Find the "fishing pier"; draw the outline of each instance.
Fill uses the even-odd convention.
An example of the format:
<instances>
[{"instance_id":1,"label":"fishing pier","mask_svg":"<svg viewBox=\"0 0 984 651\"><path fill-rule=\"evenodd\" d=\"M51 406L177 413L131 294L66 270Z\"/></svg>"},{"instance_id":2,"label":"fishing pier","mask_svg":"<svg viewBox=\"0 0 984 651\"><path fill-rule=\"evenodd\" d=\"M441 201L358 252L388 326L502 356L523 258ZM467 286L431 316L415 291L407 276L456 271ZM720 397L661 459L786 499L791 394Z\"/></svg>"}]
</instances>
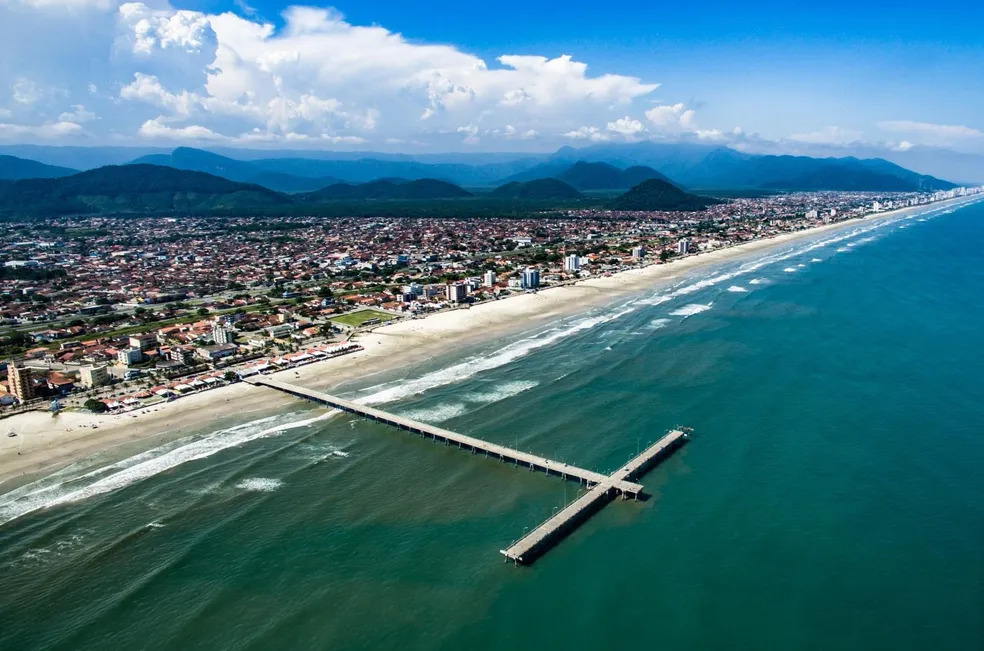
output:
<instances>
[{"instance_id":1,"label":"fishing pier","mask_svg":"<svg viewBox=\"0 0 984 651\"><path fill-rule=\"evenodd\" d=\"M519 564L528 564L532 562L598 510L617 496L627 499L638 499L643 493L643 486L635 481L687 440L687 433L681 430L672 430L612 474L607 475L511 448L407 418L311 389L261 376L244 379L250 384L268 387L438 441L532 470L537 470L579 483L588 488L587 492L507 548L501 551L505 558Z\"/></svg>"}]
</instances>

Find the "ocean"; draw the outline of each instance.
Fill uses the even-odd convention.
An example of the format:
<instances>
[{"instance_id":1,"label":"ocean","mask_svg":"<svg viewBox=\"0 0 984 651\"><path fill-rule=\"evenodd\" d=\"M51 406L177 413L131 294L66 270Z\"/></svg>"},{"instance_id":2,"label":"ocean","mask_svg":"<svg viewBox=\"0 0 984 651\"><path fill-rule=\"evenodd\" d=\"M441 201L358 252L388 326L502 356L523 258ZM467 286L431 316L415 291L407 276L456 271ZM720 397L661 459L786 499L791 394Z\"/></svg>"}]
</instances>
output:
<instances>
[{"instance_id":1,"label":"ocean","mask_svg":"<svg viewBox=\"0 0 984 651\"><path fill-rule=\"evenodd\" d=\"M984 201L960 208L936 207L910 217L863 222L691 273L637 295L497 341L455 349L414 368L332 388L342 395L462 432L600 471L611 471L674 425L694 427L692 440L642 480L653 499L609 505L530 568L504 563L499 551L577 495L578 486L300 402L290 409L207 426L200 433L132 457L86 461L0 497L0 649L604 649L968 649L984 648L984 449Z\"/></svg>"}]
</instances>

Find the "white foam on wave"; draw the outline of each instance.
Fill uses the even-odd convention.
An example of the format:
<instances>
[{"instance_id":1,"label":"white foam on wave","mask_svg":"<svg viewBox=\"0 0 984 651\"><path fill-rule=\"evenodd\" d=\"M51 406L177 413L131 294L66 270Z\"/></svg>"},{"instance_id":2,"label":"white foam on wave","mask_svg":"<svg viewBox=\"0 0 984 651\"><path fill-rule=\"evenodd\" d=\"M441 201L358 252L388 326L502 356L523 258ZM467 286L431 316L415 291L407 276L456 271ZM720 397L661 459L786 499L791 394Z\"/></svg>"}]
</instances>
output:
<instances>
[{"instance_id":1,"label":"white foam on wave","mask_svg":"<svg viewBox=\"0 0 984 651\"><path fill-rule=\"evenodd\" d=\"M822 260L823 259L814 257L814 258L811 259L811 262L815 263L822 262Z\"/></svg>"},{"instance_id":2,"label":"white foam on wave","mask_svg":"<svg viewBox=\"0 0 984 651\"><path fill-rule=\"evenodd\" d=\"M658 318L650 321L650 327L655 330L656 329L660 329L666 327L670 323L670 319L664 318Z\"/></svg>"},{"instance_id":3,"label":"white foam on wave","mask_svg":"<svg viewBox=\"0 0 984 651\"><path fill-rule=\"evenodd\" d=\"M750 286L751 285L758 285L763 284L767 282L767 279L763 278L756 278L749 281Z\"/></svg>"},{"instance_id":4,"label":"white foam on wave","mask_svg":"<svg viewBox=\"0 0 984 651\"><path fill-rule=\"evenodd\" d=\"M669 313L672 316L678 316L689 317L706 311L711 309L713 302L705 304L694 303L686 305Z\"/></svg>"},{"instance_id":5,"label":"white foam on wave","mask_svg":"<svg viewBox=\"0 0 984 651\"><path fill-rule=\"evenodd\" d=\"M465 401L476 403L492 403L507 399L534 388L540 384L536 381L528 381L518 380L501 383L491 388L478 392L473 392L462 396Z\"/></svg>"},{"instance_id":6,"label":"white foam on wave","mask_svg":"<svg viewBox=\"0 0 984 651\"><path fill-rule=\"evenodd\" d=\"M746 287L735 285L733 285L728 287L727 291L734 293L746 293L749 291Z\"/></svg>"},{"instance_id":7,"label":"white foam on wave","mask_svg":"<svg viewBox=\"0 0 984 651\"><path fill-rule=\"evenodd\" d=\"M670 296L661 295L657 295L652 297L640 300L636 302L639 305L653 305L653 306L661 304L671 300Z\"/></svg>"},{"instance_id":8,"label":"white foam on wave","mask_svg":"<svg viewBox=\"0 0 984 651\"><path fill-rule=\"evenodd\" d=\"M58 473L0 496L0 525L39 509L81 501L102 494L120 489L188 462L209 457L222 451L260 438L278 435L289 430L306 427L331 417L338 412L333 411L311 418L284 422L284 416L268 417L201 436L188 437L77 476Z\"/></svg>"},{"instance_id":9,"label":"white foam on wave","mask_svg":"<svg viewBox=\"0 0 984 651\"><path fill-rule=\"evenodd\" d=\"M796 267L787 267L783 269L784 272L789 273L794 273L798 270L797 269Z\"/></svg>"},{"instance_id":10,"label":"white foam on wave","mask_svg":"<svg viewBox=\"0 0 984 651\"><path fill-rule=\"evenodd\" d=\"M428 423L433 423L442 422L463 414L467 411L466 406L461 403L443 403L429 407L402 411L398 412L403 416L410 419Z\"/></svg>"},{"instance_id":11,"label":"white foam on wave","mask_svg":"<svg viewBox=\"0 0 984 651\"><path fill-rule=\"evenodd\" d=\"M850 250L850 248L846 247L838 247L836 250L836 252L842 253Z\"/></svg>"},{"instance_id":12,"label":"white foam on wave","mask_svg":"<svg viewBox=\"0 0 984 651\"><path fill-rule=\"evenodd\" d=\"M630 304L610 313L580 319L570 324L533 335L510 344L491 355L470 358L445 368L428 373L416 379L400 381L372 387L367 390L375 392L355 399L362 404L377 404L391 402L427 391L433 388L466 380L481 372L497 368L519 359L536 350L617 319L636 310L637 305Z\"/></svg>"},{"instance_id":13,"label":"white foam on wave","mask_svg":"<svg viewBox=\"0 0 984 651\"><path fill-rule=\"evenodd\" d=\"M279 479L260 477L253 477L242 480L235 485L236 488L250 492L273 492L283 486L283 481Z\"/></svg>"}]
</instances>

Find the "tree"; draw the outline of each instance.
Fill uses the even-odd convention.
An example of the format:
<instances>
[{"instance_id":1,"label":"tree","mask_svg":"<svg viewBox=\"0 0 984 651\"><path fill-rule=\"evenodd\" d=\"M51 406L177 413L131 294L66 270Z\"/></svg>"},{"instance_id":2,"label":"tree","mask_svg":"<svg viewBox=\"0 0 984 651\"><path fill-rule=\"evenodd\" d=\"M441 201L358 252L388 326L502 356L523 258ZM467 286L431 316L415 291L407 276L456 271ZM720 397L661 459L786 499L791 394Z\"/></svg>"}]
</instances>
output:
<instances>
[{"instance_id":1,"label":"tree","mask_svg":"<svg viewBox=\"0 0 984 651\"><path fill-rule=\"evenodd\" d=\"M200 316L204 316L208 315L210 312L209 308L202 307L197 310L197 314Z\"/></svg>"},{"instance_id":2,"label":"tree","mask_svg":"<svg viewBox=\"0 0 984 651\"><path fill-rule=\"evenodd\" d=\"M223 374L223 378L228 382L236 382L239 378L238 374L230 370L231 371L227 371Z\"/></svg>"},{"instance_id":3,"label":"tree","mask_svg":"<svg viewBox=\"0 0 984 651\"><path fill-rule=\"evenodd\" d=\"M105 403L99 400L93 398L89 398L91 399L86 400L82 407L88 410L95 413L102 413L107 412L108 408Z\"/></svg>"}]
</instances>

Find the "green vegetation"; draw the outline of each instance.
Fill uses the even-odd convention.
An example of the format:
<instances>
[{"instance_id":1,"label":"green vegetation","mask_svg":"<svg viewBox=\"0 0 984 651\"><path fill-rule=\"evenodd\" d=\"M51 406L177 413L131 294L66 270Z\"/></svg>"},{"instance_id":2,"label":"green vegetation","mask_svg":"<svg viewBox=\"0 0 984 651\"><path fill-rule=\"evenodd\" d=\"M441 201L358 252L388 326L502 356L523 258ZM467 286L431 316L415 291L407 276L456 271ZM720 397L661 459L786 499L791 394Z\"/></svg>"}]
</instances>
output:
<instances>
[{"instance_id":1,"label":"green vegetation","mask_svg":"<svg viewBox=\"0 0 984 651\"><path fill-rule=\"evenodd\" d=\"M659 179L650 179L636 186L618 198L611 204L613 209L625 211L697 211L719 202L716 200L687 193L675 186Z\"/></svg>"},{"instance_id":2,"label":"green vegetation","mask_svg":"<svg viewBox=\"0 0 984 651\"><path fill-rule=\"evenodd\" d=\"M67 274L65 269L59 268L28 267L24 266L14 267L0 266L0 280L13 280L46 281L65 277Z\"/></svg>"},{"instance_id":3,"label":"green vegetation","mask_svg":"<svg viewBox=\"0 0 984 651\"><path fill-rule=\"evenodd\" d=\"M411 181L405 181L401 179L382 179L361 184L337 183L309 193L298 195L299 201L372 200L423 200L461 198L471 196L471 193L454 184L434 179L422 179Z\"/></svg>"},{"instance_id":4,"label":"green vegetation","mask_svg":"<svg viewBox=\"0 0 984 651\"><path fill-rule=\"evenodd\" d=\"M0 179L9 180L15 180L29 178L52 178L65 176L77 173L77 170L45 164L36 161L8 155L0 155Z\"/></svg>"},{"instance_id":5,"label":"green vegetation","mask_svg":"<svg viewBox=\"0 0 984 651\"><path fill-rule=\"evenodd\" d=\"M0 212L25 215L44 215L106 213L126 213L183 214L282 204L287 200L285 196L260 186L238 183L207 174L151 165L126 165L105 167L65 177L46 179L37 178L14 181L0 185Z\"/></svg>"},{"instance_id":6,"label":"green vegetation","mask_svg":"<svg viewBox=\"0 0 984 651\"><path fill-rule=\"evenodd\" d=\"M107 412L108 408L104 402L91 398L86 400L83 406L85 409L95 413L102 413Z\"/></svg>"},{"instance_id":7,"label":"green vegetation","mask_svg":"<svg viewBox=\"0 0 984 651\"><path fill-rule=\"evenodd\" d=\"M352 327L359 327L372 320L377 319L381 322L385 322L396 319L397 317L388 313L376 310L366 309L338 316L331 319L335 323Z\"/></svg>"},{"instance_id":8,"label":"green vegetation","mask_svg":"<svg viewBox=\"0 0 984 651\"><path fill-rule=\"evenodd\" d=\"M497 188L488 194L491 197L517 199L548 200L562 200L579 198L583 196L573 187L557 179L551 178L545 178L524 182L511 182Z\"/></svg>"},{"instance_id":9,"label":"green vegetation","mask_svg":"<svg viewBox=\"0 0 984 651\"><path fill-rule=\"evenodd\" d=\"M668 182L667 178L652 168L644 166L634 166L624 170L606 163L579 161L560 174L557 178L579 190L599 190L612 189L625 190L650 179L660 179Z\"/></svg>"}]
</instances>

